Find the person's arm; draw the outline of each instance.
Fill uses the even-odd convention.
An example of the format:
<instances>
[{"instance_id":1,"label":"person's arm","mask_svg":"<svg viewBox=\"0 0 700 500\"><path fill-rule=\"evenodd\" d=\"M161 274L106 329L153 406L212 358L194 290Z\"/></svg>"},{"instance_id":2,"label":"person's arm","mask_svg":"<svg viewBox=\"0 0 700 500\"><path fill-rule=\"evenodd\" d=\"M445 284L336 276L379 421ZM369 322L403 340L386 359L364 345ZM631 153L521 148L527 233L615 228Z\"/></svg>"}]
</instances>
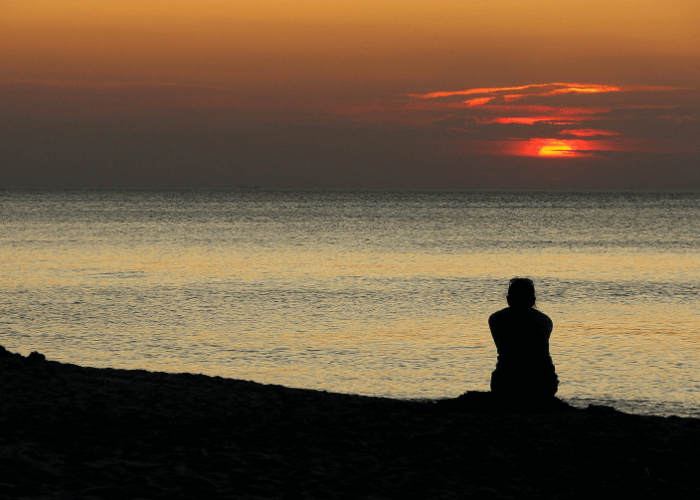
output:
<instances>
[{"instance_id":1,"label":"person's arm","mask_svg":"<svg viewBox=\"0 0 700 500\"><path fill-rule=\"evenodd\" d=\"M488 322L493 341L497 348L498 350L498 329L496 325L495 314L489 317Z\"/></svg>"},{"instance_id":2,"label":"person's arm","mask_svg":"<svg viewBox=\"0 0 700 500\"><path fill-rule=\"evenodd\" d=\"M545 314L544 316L546 320L548 332L547 337L548 338L550 337L553 330L553 322L549 316Z\"/></svg>"}]
</instances>

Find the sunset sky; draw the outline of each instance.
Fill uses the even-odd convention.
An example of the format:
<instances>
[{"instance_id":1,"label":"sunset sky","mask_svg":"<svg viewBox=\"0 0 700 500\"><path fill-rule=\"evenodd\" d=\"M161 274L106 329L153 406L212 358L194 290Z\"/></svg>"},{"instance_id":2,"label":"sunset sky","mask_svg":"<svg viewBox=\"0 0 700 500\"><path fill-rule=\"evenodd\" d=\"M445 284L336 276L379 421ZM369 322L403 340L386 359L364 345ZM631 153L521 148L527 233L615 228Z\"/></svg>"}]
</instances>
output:
<instances>
[{"instance_id":1,"label":"sunset sky","mask_svg":"<svg viewBox=\"0 0 700 500\"><path fill-rule=\"evenodd\" d=\"M491 0L487 2L390 0L257 0L0 0L0 187L233 188L250 185L269 188L590 189L700 189L700 3L696 0L570 0Z\"/></svg>"}]
</instances>

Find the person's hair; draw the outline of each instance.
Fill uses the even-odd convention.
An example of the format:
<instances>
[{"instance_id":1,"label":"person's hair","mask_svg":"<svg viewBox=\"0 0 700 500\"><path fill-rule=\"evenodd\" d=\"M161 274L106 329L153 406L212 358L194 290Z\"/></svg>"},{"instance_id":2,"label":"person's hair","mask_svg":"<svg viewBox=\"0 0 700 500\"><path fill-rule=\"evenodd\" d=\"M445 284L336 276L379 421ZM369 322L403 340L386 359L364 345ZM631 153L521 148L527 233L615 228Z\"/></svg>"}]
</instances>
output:
<instances>
[{"instance_id":1,"label":"person's hair","mask_svg":"<svg viewBox=\"0 0 700 500\"><path fill-rule=\"evenodd\" d=\"M510 280L508 292L506 299L509 306L514 307L530 308L535 307L536 299L535 289L533 281L528 278L521 278L517 277Z\"/></svg>"}]
</instances>

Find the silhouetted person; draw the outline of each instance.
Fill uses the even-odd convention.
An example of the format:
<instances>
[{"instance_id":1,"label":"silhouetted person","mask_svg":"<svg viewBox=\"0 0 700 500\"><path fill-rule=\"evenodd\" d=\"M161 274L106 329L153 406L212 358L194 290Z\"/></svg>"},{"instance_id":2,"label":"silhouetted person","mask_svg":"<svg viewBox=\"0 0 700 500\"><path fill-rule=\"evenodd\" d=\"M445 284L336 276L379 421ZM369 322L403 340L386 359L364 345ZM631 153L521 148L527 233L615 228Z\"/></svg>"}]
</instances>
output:
<instances>
[{"instance_id":1,"label":"silhouetted person","mask_svg":"<svg viewBox=\"0 0 700 500\"><path fill-rule=\"evenodd\" d=\"M495 395L507 398L524 399L535 397L551 397L557 392L559 383L549 351L549 339L554 325L550 318L535 308L536 297L533 281L526 278L514 278L510 281L507 298L508 307L491 315L488 320L491 333L498 351L498 361L491 379L491 390Z\"/></svg>"}]
</instances>

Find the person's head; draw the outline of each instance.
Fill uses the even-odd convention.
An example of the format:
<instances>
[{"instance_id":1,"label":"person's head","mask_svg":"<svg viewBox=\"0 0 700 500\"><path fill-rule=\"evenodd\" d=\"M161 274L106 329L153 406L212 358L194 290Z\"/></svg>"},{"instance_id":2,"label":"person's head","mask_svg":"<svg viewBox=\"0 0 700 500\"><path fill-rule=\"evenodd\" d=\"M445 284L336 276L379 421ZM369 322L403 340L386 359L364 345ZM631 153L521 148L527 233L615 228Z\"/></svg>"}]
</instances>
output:
<instances>
[{"instance_id":1,"label":"person's head","mask_svg":"<svg viewBox=\"0 0 700 500\"><path fill-rule=\"evenodd\" d=\"M535 288L533 281L528 278L519 278L517 277L510 280L507 297L506 298L508 305L512 307L531 308L535 306L536 300Z\"/></svg>"}]
</instances>

